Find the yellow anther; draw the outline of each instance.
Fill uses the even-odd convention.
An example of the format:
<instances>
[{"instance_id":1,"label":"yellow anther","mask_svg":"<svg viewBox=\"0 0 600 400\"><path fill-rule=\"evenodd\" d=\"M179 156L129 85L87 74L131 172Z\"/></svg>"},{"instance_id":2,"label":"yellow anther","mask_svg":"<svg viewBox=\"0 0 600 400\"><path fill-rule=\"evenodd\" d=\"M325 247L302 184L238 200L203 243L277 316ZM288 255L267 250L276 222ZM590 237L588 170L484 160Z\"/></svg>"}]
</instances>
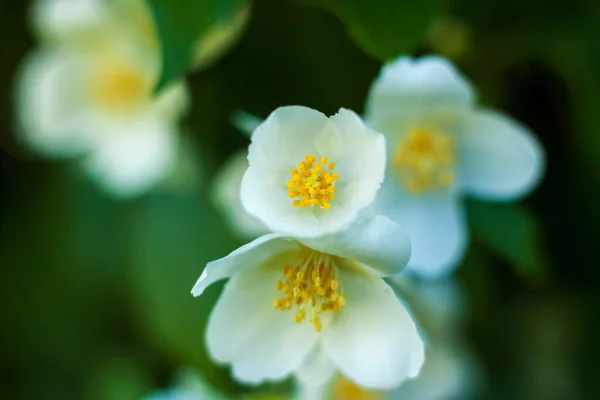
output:
<instances>
[{"instance_id":1,"label":"yellow anther","mask_svg":"<svg viewBox=\"0 0 600 400\"><path fill-rule=\"evenodd\" d=\"M300 323L305 318L306 314L304 310L300 310L295 316L295 321L296 323Z\"/></svg>"},{"instance_id":2,"label":"yellow anther","mask_svg":"<svg viewBox=\"0 0 600 400\"><path fill-rule=\"evenodd\" d=\"M453 137L443 132L421 128L417 128L409 132L399 143L393 160L393 164L405 187L412 192L419 193L452 186L455 181L454 177L455 149Z\"/></svg>"},{"instance_id":3,"label":"yellow anther","mask_svg":"<svg viewBox=\"0 0 600 400\"><path fill-rule=\"evenodd\" d=\"M332 206L327 202L335 197L330 195L336 191L335 183L339 176L336 172L331 173L325 170L322 164L327 165L327 157L323 156L320 158L321 163L316 162L316 157L313 155L306 155L305 161L301 161L296 168L290 168L291 179L289 179L286 185L288 189L288 196L293 199L292 205L296 207L303 207L319 205L324 209L328 209ZM335 167L335 163L329 161L329 169L331 170Z\"/></svg>"},{"instance_id":4,"label":"yellow anther","mask_svg":"<svg viewBox=\"0 0 600 400\"><path fill-rule=\"evenodd\" d=\"M341 376L333 380L330 391L331 393L330 400L382 400L388 397L384 392L378 392L363 388Z\"/></svg>"},{"instance_id":5,"label":"yellow anther","mask_svg":"<svg viewBox=\"0 0 600 400\"><path fill-rule=\"evenodd\" d=\"M281 292L282 296L274 301L274 308L281 310L287 310L295 308L296 314L294 319L298 323L306 319L310 321L316 330L321 331L322 325L319 313L327 311L334 312L340 309L343 305L343 296L341 292L341 285L337 277L337 272L333 264L333 256L327 255L305 248L300 252L297 264L293 266L285 266L282 270L284 278L276 281L276 288Z\"/></svg>"},{"instance_id":6,"label":"yellow anther","mask_svg":"<svg viewBox=\"0 0 600 400\"><path fill-rule=\"evenodd\" d=\"M313 325L316 331L319 332L320 332L322 328L322 324L320 318L317 316L316 315L313 319Z\"/></svg>"}]
</instances>

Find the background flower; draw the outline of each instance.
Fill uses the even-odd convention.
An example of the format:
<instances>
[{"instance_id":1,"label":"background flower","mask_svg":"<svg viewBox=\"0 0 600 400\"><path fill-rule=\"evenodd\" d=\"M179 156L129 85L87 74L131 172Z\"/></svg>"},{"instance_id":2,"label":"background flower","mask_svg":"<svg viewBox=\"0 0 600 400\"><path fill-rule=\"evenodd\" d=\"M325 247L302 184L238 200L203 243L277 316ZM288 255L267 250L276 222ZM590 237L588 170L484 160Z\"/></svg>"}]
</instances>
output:
<instances>
[{"instance_id":1,"label":"background flower","mask_svg":"<svg viewBox=\"0 0 600 400\"><path fill-rule=\"evenodd\" d=\"M544 166L544 154L536 138L527 128L498 112L475 106L475 95L470 85L454 68L449 61L437 56L428 56L415 60L403 56L384 67L372 87L367 102L366 119L370 125L386 134L388 145L388 174L374 208L375 213L384 213L405 227L413 243L413 255L407 271L429 277L438 277L450 274L462 259L468 239L461 195L465 194L492 200L513 200L526 194L539 182Z\"/></svg>"},{"instance_id":2,"label":"background flower","mask_svg":"<svg viewBox=\"0 0 600 400\"><path fill-rule=\"evenodd\" d=\"M221 212L234 234L242 239L253 239L269 232L266 226L257 218L246 211L243 206L240 196L241 183L245 172L248 168L247 151L242 150L230 156L215 178L215 182L212 197L214 206Z\"/></svg>"},{"instance_id":3,"label":"background flower","mask_svg":"<svg viewBox=\"0 0 600 400\"><path fill-rule=\"evenodd\" d=\"M157 98L152 93L159 71L160 54L140 47L139 37L129 35L126 28L129 21L120 21L107 3L89 1L72 9L59 0L57 4L50 2L41 3L38 13L48 13L45 19L39 16L40 31L49 35L49 40L25 60L17 88L17 110L24 140L28 146L44 155L52 157L83 156L82 167L111 193L121 196L139 195L168 174L177 157L179 120L188 107L189 95L183 83L175 84ZM71 35L81 40L70 39Z\"/></svg>"}]
</instances>

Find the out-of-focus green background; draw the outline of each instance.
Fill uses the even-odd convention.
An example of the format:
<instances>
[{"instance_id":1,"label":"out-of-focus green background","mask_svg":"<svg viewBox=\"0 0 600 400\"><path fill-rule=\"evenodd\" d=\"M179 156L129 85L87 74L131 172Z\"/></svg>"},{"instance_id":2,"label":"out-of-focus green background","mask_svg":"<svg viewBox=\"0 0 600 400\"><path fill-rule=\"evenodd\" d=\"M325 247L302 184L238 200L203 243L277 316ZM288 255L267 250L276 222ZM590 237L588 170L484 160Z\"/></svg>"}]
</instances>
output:
<instances>
[{"instance_id":1,"label":"out-of-focus green background","mask_svg":"<svg viewBox=\"0 0 600 400\"><path fill-rule=\"evenodd\" d=\"M207 315L221 288L212 288L198 300L188 294L206 262L224 255L243 243L233 238L210 203L211 179L228 156L248 142L230 123L230 115L239 108L262 117L280 105L302 104L332 115L342 106L361 112L367 91L382 64L358 48L336 16L324 9L281 0L254 0L251 19L240 41L216 65L188 76L193 90L193 107L183 125L198 162L197 190L178 194L163 188L134 201L118 201L103 194L70 163L41 160L20 145L14 117L13 86L18 64L34 43L28 28L28 1L2 0L0 7L0 136L0 311L2 338L0 345L0 399L132 399L170 382L171 375L180 365L199 366L212 384L233 395L248 390L232 382L226 369L211 364L204 347L203 332ZM459 0L439 6L434 23L410 53L414 55L436 52L449 56L478 89L483 104L503 109L532 129L547 151L547 173L540 187L521 204L508 206L469 202L468 212L474 239L460 272L470 306L468 337L483 364L486 382L479 399L592 399L600 397L600 120L600 3L596 1ZM397 16L399 25L410 25L411 14Z\"/></svg>"}]
</instances>

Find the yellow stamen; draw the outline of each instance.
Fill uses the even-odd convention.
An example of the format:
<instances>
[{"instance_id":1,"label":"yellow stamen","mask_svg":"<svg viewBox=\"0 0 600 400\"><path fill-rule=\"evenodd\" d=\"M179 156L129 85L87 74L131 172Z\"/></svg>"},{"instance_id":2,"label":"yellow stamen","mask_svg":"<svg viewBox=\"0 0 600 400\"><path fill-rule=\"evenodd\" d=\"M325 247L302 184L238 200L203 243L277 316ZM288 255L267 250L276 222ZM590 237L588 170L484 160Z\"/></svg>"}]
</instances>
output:
<instances>
[{"instance_id":1,"label":"yellow stamen","mask_svg":"<svg viewBox=\"0 0 600 400\"><path fill-rule=\"evenodd\" d=\"M274 301L274 309L287 310L295 306L296 312L294 319L297 324L306 319L312 324L315 330L322 331L322 322L320 314L326 311L336 312L343 307L345 303L342 286L337 276L337 271L334 265L334 257L329 255L305 248L299 253L296 265L283 267L283 279L276 281L276 289L282 293L282 297Z\"/></svg>"},{"instance_id":2,"label":"yellow stamen","mask_svg":"<svg viewBox=\"0 0 600 400\"><path fill-rule=\"evenodd\" d=\"M339 178L339 174L332 172L335 167L335 163L330 161L327 165L328 159L324 156L321 157L320 162L316 162L317 157L311 154L306 156L304 161L301 161L296 168L290 168L291 179L287 181L288 196L293 199L292 204L295 207L319 206L323 209L329 209L332 205L328 202L335 199L334 193L336 189L335 183ZM326 165L330 171L325 170Z\"/></svg>"},{"instance_id":3,"label":"yellow stamen","mask_svg":"<svg viewBox=\"0 0 600 400\"><path fill-rule=\"evenodd\" d=\"M114 61L102 66L94 76L91 88L91 95L94 102L104 108L114 111L126 111L137 105L147 96L149 96L151 88L151 83L146 75L138 69L128 64L121 61Z\"/></svg>"},{"instance_id":4,"label":"yellow stamen","mask_svg":"<svg viewBox=\"0 0 600 400\"><path fill-rule=\"evenodd\" d=\"M399 143L393 160L393 164L405 187L412 192L421 193L438 189L451 187L455 181L454 169L455 159L455 147L453 137L446 133L434 130L422 128L417 128L409 132Z\"/></svg>"},{"instance_id":5,"label":"yellow stamen","mask_svg":"<svg viewBox=\"0 0 600 400\"><path fill-rule=\"evenodd\" d=\"M365 389L359 386L353 382L341 376L334 380L332 391L332 400L384 400L384 393Z\"/></svg>"}]
</instances>

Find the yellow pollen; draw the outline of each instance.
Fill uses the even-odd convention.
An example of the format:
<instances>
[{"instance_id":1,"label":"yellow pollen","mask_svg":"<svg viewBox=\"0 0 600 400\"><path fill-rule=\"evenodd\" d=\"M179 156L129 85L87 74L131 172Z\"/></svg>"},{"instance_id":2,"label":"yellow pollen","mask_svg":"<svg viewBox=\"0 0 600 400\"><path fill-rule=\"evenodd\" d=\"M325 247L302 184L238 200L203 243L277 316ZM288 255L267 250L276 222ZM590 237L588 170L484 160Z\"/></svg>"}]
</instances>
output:
<instances>
[{"instance_id":1,"label":"yellow pollen","mask_svg":"<svg viewBox=\"0 0 600 400\"><path fill-rule=\"evenodd\" d=\"M329 209L332 205L328 202L335 198L334 193L336 189L335 182L339 179L339 175L333 171L336 163L328 161L327 157L322 156L319 163L313 154L306 156L304 161L299 162L297 167L290 169L291 178L287 183L288 193L289 197L293 199L292 204L295 207L319 206L323 209Z\"/></svg>"},{"instance_id":2,"label":"yellow pollen","mask_svg":"<svg viewBox=\"0 0 600 400\"><path fill-rule=\"evenodd\" d=\"M337 275L337 271L333 263L333 257L329 255L304 248L298 256L298 261L295 266L285 266L282 271L284 279L276 281L276 289L281 292L282 297L274 300L274 308L282 310L288 310L294 307L296 311L294 319L297 324L305 320L311 323L316 331L321 331L322 327L321 313L328 311L336 312L345 305L345 299L342 293L342 287Z\"/></svg>"},{"instance_id":3,"label":"yellow pollen","mask_svg":"<svg viewBox=\"0 0 600 400\"><path fill-rule=\"evenodd\" d=\"M416 128L409 132L399 143L393 159L393 164L405 187L411 192L420 193L437 189L451 187L455 181L454 167L455 161L455 147L453 137L447 133L423 128Z\"/></svg>"},{"instance_id":4,"label":"yellow pollen","mask_svg":"<svg viewBox=\"0 0 600 400\"><path fill-rule=\"evenodd\" d=\"M127 64L118 61L110 63L100 69L94 78L91 94L95 102L104 108L114 111L126 111L138 104L142 99L150 93L151 84L145 75L139 70Z\"/></svg>"},{"instance_id":5,"label":"yellow pollen","mask_svg":"<svg viewBox=\"0 0 600 400\"><path fill-rule=\"evenodd\" d=\"M383 400L385 395L381 392L378 392L365 389L361 387L349 380L340 376L335 379L332 389L332 400Z\"/></svg>"}]
</instances>

